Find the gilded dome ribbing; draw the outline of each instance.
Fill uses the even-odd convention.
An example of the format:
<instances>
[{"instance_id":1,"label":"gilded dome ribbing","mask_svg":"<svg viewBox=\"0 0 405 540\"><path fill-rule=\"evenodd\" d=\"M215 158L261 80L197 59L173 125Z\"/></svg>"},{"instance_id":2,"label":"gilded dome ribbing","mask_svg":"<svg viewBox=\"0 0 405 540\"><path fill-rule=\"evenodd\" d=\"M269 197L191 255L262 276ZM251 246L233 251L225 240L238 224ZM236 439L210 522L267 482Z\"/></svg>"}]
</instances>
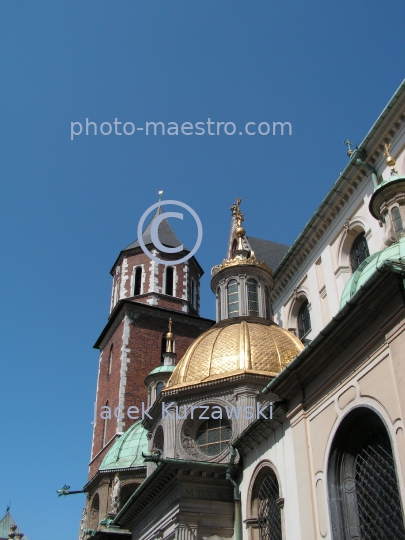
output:
<instances>
[{"instance_id":1,"label":"gilded dome ribbing","mask_svg":"<svg viewBox=\"0 0 405 540\"><path fill-rule=\"evenodd\" d=\"M271 377L276 376L304 347L300 340L290 332L271 322L250 317L242 320L229 320L224 324L218 324L200 336L188 349L176 367L166 386L167 390L177 387L189 386L244 373L258 374Z\"/></svg>"}]
</instances>

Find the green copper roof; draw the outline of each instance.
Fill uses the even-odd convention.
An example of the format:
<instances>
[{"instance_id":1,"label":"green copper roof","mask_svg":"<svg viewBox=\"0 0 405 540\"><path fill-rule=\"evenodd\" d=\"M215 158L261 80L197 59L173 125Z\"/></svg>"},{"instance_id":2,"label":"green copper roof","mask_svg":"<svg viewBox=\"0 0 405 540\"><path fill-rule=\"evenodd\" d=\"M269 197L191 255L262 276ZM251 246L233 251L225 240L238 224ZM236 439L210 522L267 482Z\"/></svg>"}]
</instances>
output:
<instances>
[{"instance_id":1,"label":"green copper roof","mask_svg":"<svg viewBox=\"0 0 405 540\"><path fill-rule=\"evenodd\" d=\"M144 459L142 456L142 452L146 453L148 449L147 431L141 424L141 420L138 420L115 442L104 458L100 466L100 470L114 469L135 467L144 465Z\"/></svg>"},{"instance_id":2,"label":"green copper roof","mask_svg":"<svg viewBox=\"0 0 405 540\"><path fill-rule=\"evenodd\" d=\"M0 540L4 539L8 539L8 534L10 531L10 526L15 525L15 522L13 518L9 512L7 511L6 515L0 521ZM29 540L27 536L25 534L22 538L22 540ZM15 533L19 533L21 529L17 528L15 532Z\"/></svg>"},{"instance_id":3,"label":"green copper roof","mask_svg":"<svg viewBox=\"0 0 405 540\"><path fill-rule=\"evenodd\" d=\"M378 268L381 264L387 261L397 262L405 264L405 237L402 237L397 243L393 244L387 248L370 256L362 262L353 274L346 285L341 298L340 310L350 299Z\"/></svg>"},{"instance_id":4,"label":"green copper roof","mask_svg":"<svg viewBox=\"0 0 405 540\"><path fill-rule=\"evenodd\" d=\"M159 373L172 372L174 371L175 367L176 366L168 365L162 365L164 366L160 366L152 370L149 374L150 375Z\"/></svg>"}]
</instances>

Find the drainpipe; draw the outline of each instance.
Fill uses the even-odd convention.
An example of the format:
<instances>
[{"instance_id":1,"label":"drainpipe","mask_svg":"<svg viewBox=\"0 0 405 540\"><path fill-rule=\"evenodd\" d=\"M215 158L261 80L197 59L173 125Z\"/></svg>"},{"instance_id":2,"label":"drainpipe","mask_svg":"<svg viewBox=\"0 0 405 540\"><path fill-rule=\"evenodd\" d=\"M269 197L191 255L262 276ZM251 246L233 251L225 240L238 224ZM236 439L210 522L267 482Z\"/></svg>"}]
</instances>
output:
<instances>
[{"instance_id":1,"label":"drainpipe","mask_svg":"<svg viewBox=\"0 0 405 540\"><path fill-rule=\"evenodd\" d=\"M234 489L234 510L235 514L234 521L234 540L242 540L242 527L241 504L241 497L238 484L233 480L232 475L232 471L234 467L234 461L236 456L236 452L234 446L230 443L230 460L229 465L226 472L226 479L233 485Z\"/></svg>"},{"instance_id":2,"label":"drainpipe","mask_svg":"<svg viewBox=\"0 0 405 540\"><path fill-rule=\"evenodd\" d=\"M356 159L356 164L364 168L365 168L371 172L372 180L373 180L374 188L377 189L378 187L377 172L375 168L364 162L360 159Z\"/></svg>"}]
</instances>

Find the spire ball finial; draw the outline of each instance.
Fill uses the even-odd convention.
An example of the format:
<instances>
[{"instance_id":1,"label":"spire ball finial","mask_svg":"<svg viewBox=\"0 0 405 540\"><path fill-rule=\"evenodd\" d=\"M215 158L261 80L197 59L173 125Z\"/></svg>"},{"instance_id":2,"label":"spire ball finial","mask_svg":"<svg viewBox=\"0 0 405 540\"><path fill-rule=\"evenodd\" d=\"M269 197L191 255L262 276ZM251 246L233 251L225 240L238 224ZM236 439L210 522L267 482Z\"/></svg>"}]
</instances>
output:
<instances>
[{"instance_id":1,"label":"spire ball finial","mask_svg":"<svg viewBox=\"0 0 405 540\"><path fill-rule=\"evenodd\" d=\"M244 236L245 236L245 230L242 226L242 222L244 221L244 215L241 211L240 208L240 204L243 200L241 198L237 198L236 202L230 207L232 214L232 216L234 216L236 220L236 226L237 224L235 231L236 236L240 238Z\"/></svg>"},{"instance_id":2,"label":"spire ball finial","mask_svg":"<svg viewBox=\"0 0 405 540\"><path fill-rule=\"evenodd\" d=\"M385 146L385 150L384 155L386 155L386 163L391 169L393 172L396 162L395 158L390 155L390 152L391 144L389 144L385 143L384 146Z\"/></svg>"},{"instance_id":3,"label":"spire ball finial","mask_svg":"<svg viewBox=\"0 0 405 540\"><path fill-rule=\"evenodd\" d=\"M172 332L172 320L173 319L169 318L168 325L168 331L166 334L166 352L173 352L173 345L174 335Z\"/></svg>"}]
</instances>

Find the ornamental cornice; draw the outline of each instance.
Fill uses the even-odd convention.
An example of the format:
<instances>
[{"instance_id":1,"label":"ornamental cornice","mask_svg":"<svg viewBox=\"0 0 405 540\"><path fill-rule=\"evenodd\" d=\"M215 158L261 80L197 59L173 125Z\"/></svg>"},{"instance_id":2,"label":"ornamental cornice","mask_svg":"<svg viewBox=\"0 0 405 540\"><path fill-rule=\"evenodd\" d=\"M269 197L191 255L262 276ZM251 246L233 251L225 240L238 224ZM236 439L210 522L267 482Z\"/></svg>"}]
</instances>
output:
<instances>
[{"instance_id":1,"label":"ornamental cornice","mask_svg":"<svg viewBox=\"0 0 405 540\"><path fill-rule=\"evenodd\" d=\"M265 262L261 261L258 261L254 255L249 256L251 257L244 258L246 257L237 256L232 259L224 259L222 263L213 267L211 271L212 278L213 277L223 270L227 268L238 266L255 266L264 270L270 274L272 274L272 270L267 266Z\"/></svg>"},{"instance_id":2,"label":"ornamental cornice","mask_svg":"<svg viewBox=\"0 0 405 540\"><path fill-rule=\"evenodd\" d=\"M320 212L314 214L303 232L303 236L298 238L296 247L284 264L275 269L274 276L274 287L271 295L273 302L277 300L296 275L330 227L350 200L352 196L368 175L365 171L358 169L353 161L350 168L346 173L346 176L341 174L319 208ZM384 145L391 142L405 120L405 110L401 109L387 127L375 136L376 141L373 145L367 140L366 157L362 159L374 167L379 160L384 160Z\"/></svg>"},{"instance_id":3,"label":"ornamental cornice","mask_svg":"<svg viewBox=\"0 0 405 540\"><path fill-rule=\"evenodd\" d=\"M134 323L136 319L143 315L151 316L156 319L162 319L167 321L170 316L174 322L182 325L186 323L188 326L197 327L202 333L210 328L214 322L204 318L178 311L167 310L158 306L151 306L125 299L119 300L123 303L120 308L116 313L112 313L109 321L101 334L102 338L97 341L95 347L102 351L125 317L129 318L131 323ZM112 319L111 326L108 326ZM150 310L153 309L153 314Z\"/></svg>"}]
</instances>

